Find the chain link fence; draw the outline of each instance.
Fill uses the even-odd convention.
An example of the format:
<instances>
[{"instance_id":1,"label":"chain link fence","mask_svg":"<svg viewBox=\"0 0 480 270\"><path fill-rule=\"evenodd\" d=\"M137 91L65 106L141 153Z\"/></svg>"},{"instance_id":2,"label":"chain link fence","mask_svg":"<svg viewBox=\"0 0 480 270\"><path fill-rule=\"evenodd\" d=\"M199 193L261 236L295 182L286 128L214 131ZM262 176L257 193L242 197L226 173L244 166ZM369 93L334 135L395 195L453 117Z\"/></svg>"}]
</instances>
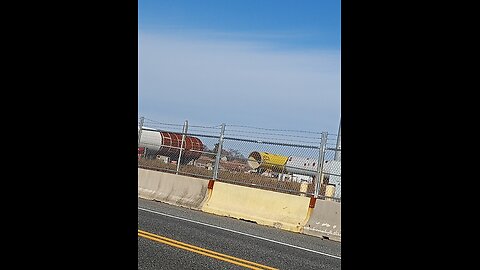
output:
<instances>
[{"instance_id":1,"label":"chain link fence","mask_svg":"<svg viewBox=\"0 0 480 270\"><path fill-rule=\"evenodd\" d=\"M138 164L140 168L155 170L219 181L297 195L306 196L314 196L318 198L339 201L341 200L341 176L340 147L337 134L304 131L272 129L246 126L232 125L205 126L189 125L187 120L184 124L172 124L159 122L141 117L139 121Z\"/></svg>"},{"instance_id":2,"label":"chain link fence","mask_svg":"<svg viewBox=\"0 0 480 270\"><path fill-rule=\"evenodd\" d=\"M324 162L322 170L323 174L323 182L320 193L328 199L334 198L341 198L341 160L340 162L341 154L341 150L337 134L328 134L326 140L325 150L324 155Z\"/></svg>"}]
</instances>

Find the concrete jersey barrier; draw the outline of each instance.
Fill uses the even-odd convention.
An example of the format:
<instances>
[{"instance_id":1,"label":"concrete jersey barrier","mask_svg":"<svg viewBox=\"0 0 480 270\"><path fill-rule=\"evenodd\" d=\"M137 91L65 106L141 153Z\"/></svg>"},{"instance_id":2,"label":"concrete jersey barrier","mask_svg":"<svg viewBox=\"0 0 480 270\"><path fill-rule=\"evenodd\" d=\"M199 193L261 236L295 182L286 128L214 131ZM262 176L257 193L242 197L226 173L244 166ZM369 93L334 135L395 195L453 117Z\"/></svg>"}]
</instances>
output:
<instances>
[{"instance_id":1,"label":"concrete jersey barrier","mask_svg":"<svg viewBox=\"0 0 480 270\"><path fill-rule=\"evenodd\" d=\"M337 241L341 241L341 203L332 201L320 200L316 200L316 204L307 223L304 227L303 233L319 237L327 237L330 239Z\"/></svg>"},{"instance_id":2,"label":"concrete jersey barrier","mask_svg":"<svg viewBox=\"0 0 480 270\"><path fill-rule=\"evenodd\" d=\"M214 214L252 221L261 224L295 232L299 232L318 237L326 237L332 240L341 241L341 203L324 200L316 200L315 207L309 211L310 198L230 184L216 181L207 202L208 186L208 180L138 168L138 196L145 199L154 200L179 206L186 207Z\"/></svg>"},{"instance_id":3,"label":"concrete jersey barrier","mask_svg":"<svg viewBox=\"0 0 480 270\"><path fill-rule=\"evenodd\" d=\"M138 168L138 196L145 199L154 200L199 210L201 209L207 197L207 192L208 180L162 172Z\"/></svg>"},{"instance_id":4,"label":"concrete jersey barrier","mask_svg":"<svg viewBox=\"0 0 480 270\"><path fill-rule=\"evenodd\" d=\"M214 185L212 193L209 199L202 207L202 211L224 216L247 220L254 221L260 224L271 226L295 232L301 232L306 222L310 198L247 187L229 184L217 181Z\"/></svg>"}]
</instances>

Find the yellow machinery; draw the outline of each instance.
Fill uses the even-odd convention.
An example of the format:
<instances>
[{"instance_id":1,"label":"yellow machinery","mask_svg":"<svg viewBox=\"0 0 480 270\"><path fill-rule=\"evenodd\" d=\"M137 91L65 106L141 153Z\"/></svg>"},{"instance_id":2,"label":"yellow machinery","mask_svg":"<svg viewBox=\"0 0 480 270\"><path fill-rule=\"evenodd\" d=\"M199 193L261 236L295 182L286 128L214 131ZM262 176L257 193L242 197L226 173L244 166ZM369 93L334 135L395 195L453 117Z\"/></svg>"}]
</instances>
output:
<instances>
[{"instance_id":1,"label":"yellow machinery","mask_svg":"<svg viewBox=\"0 0 480 270\"><path fill-rule=\"evenodd\" d=\"M257 152L255 151L250 154L248 158L248 164L252 169L256 169L260 167L264 169L269 169L276 172L283 172L285 169L285 165L289 157L285 156L277 155L265 152Z\"/></svg>"}]
</instances>

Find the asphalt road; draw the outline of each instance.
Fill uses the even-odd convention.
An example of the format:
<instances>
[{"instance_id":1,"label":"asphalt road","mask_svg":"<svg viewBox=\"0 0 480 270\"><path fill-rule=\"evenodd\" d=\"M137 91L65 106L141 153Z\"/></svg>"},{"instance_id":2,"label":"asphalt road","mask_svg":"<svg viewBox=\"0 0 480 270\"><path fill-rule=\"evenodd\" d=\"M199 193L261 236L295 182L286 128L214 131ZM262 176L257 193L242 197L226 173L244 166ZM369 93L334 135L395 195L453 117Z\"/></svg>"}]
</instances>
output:
<instances>
[{"instance_id":1,"label":"asphalt road","mask_svg":"<svg viewBox=\"0 0 480 270\"><path fill-rule=\"evenodd\" d=\"M286 231L232 218L218 216L190 209L174 206L159 202L145 200L138 198L138 269L267 269L341 269L341 246L338 242Z\"/></svg>"}]
</instances>

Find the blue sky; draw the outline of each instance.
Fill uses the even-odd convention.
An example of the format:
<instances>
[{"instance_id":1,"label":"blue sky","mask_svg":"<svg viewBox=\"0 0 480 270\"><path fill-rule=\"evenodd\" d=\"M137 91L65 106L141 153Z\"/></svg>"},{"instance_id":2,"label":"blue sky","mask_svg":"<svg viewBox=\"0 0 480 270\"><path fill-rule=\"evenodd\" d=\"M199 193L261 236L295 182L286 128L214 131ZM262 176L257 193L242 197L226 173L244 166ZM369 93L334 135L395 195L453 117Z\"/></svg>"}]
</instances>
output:
<instances>
[{"instance_id":1,"label":"blue sky","mask_svg":"<svg viewBox=\"0 0 480 270\"><path fill-rule=\"evenodd\" d=\"M139 36L138 43L138 59L139 71L138 96L139 116L167 123L182 123L187 119L191 125L217 125L221 123L262 127L337 133L340 116L340 1L282 1L252 0L156 1L139 0L138 23Z\"/></svg>"}]
</instances>

